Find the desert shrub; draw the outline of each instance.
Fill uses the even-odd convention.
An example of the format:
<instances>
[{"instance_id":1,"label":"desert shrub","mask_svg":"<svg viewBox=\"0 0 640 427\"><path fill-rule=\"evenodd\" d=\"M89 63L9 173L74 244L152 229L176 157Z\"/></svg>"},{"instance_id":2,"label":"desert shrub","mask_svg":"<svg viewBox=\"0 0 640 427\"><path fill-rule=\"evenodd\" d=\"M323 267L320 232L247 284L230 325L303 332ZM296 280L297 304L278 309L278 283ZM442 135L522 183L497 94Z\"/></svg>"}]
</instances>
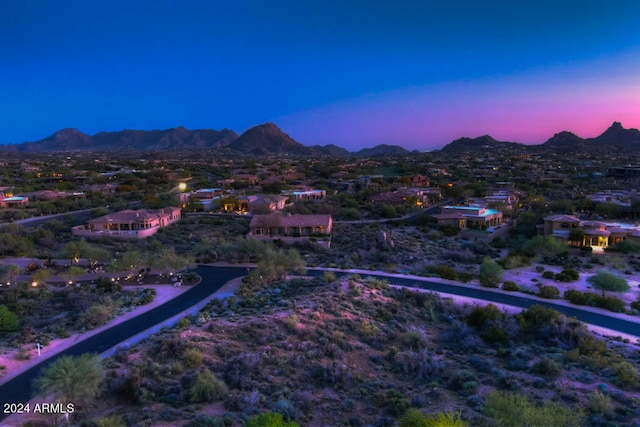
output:
<instances>
[{"instance_id":1,"label":"desert shrub","mask_svg":"<svg viewBox=\"0 0 640 427\"><path fill-rule=\"evenodd\" d=\"M281 413L264 413L249 419L245 422L244 426L247 427L299 427L299 424L293 421L285 421Z\"/></svg>"},{"instance_id":2,"label":"desert shrub","mask_svg":"<svg viewBox=\"0 0 640 427\"><path fill-rule=\"evenodd\" d=\"M485 258L480 266L479 275L480 282L482 286L488 287L497 288L499 283L502 281L503 269L498 263L489 258Z\"/></svg>"},{"instance_id":3,"label":"desert shrub","mask_svg":"<svg viewBox=\"0 0 640 427\"><path fill-rule=\"evenodd\" d=\"M18 316L14 313L5 305L0 305L0 333L6 332L10 332L18 330L19 324Z\"/></svg>"},{"instance_id":4,"label":"desert shrub","mask_svg":"<svg viewBox=\"0 0 640 427\"><path fill-rule=\"evenodd\" d=\"M603 297L599 295L594 295L594 305L598 307L606 309L613 312L622 313L626 310L626 303L619 298L611 296L607 296Z\"/></svg>"},{"instance_id":5,"label":"desert shrub","mask_svg":"<svg viewBox=\"0 0 640 427\"><path fill-rule=\"evenodd\" d=\"M502 265L502 267L507 270L527 266L532 263L528 257L521 255L513 255L511 254L498 262Z\"/></svg>"},{"instance_id":6,"label":"desert shrub","mask_svg":"<svg viewBox=\"0 0 640 427\"><path fill-rule=\"evenodd\" d=\"M110 416L104 417L99 418L94 421L96 426L97 427L126 427L126 423L123 418L119 415L114 415Z\"/></svg>"},{"instance_id":7,"label":"desert shrub","mask_svg":"<svg viewBox=\"0 0 640 427\"><path fill-rule=\"evenodd\" d=\"M447 237L452 237L458 234L459 231L458 228L448 224L445 224L439 227L441 232Z\"/></svg>"},{"instance_id":8,"label":"desert shrub","mask_svg":"<svg viewBox=\"0 0 640 427\"><path fill-rule=\"evenodd\" d=\"M588 297L583 293L579 291L575 290L568 290L564 292L564 299L566 299L570 302L574 304L581 305L586 305L588 302Z\"/></svg>"},{"instance_id":9,"label":"desert shrub","mask_svg":"<svg viewBox=\"0 0 640 427\"><path fill-rule=\"evenodd\" d=\"M588 409L591 413L604 415L609 416L612 414L613 410L610 397L600 391L596 389L593 395L590 399L588 405Z\"/></svg>"},{"instance_id":10,"label":"desert shrub","mask_svg":"<svg viewBox=\"0 0 640 427\"><path fill-rule=\"evenodd\" d=\"M578 427L582 425L585 419L584 414L582 410L563 406L554 402L536 405L525 396L519 394L500 391L494 391L488 395L485 401L484 412L488 417L493 419L502 427L541 426L549 426Z\"/></svg>"},{"instance_id":11,"label":"desert shrub","mask_svg":"<svg viewBox=\"0 0 640 427\"><path fill-rule=\"evenodd\" d=\"M411 329L401 335L400 340L405 347L411 349L422 349L426 347L427 343L427 339L426 335L423 331L416 329Z\"/></svg>"},{"instance_id":12,"label":"desert shrub","mask_svg":"<svg viewBox=\"0 0 640 427\"><path fill-rule=\"evenodd\" d=\"M82 314L81 319L82 324L87 326L89 328L94 328L102 325L108 322L112 317L112 309L102 304L95 304L90 307Z\"/></svg>"},{"instance_id":13,"label":"desert shrub","mask_svg":"<svg viewBox=\"0 0 640 427\"><path fill-rule=\"evenodd\" d=\"M519 291L519 287L518 286L515 282L511 281L505 281L502 286L502 289L506 291Z\"/></svg>"},{"instance_id":14,"label":"desert shrub","mask_svg":"<svg viewBox=\"0 0 640 427\"><path fill-rule=\"evenodd\" d=\"M405 351L396 353L393 357L392 369L396 372L410 377L416 380L426 380L435 378L440 374L442 367L440 363L433 359L432 355L426 350L420 351Z\"/></svg>"},{"instance_id":15,"label":"desert shrub","mask_svg":"<svg viewBox=\"0 0 640 427\"><path fill-rule=\"evenodd\" d=\"M222 381L218 380L210 370L206 369L198 374L195 384L190 390L190 400L193 402L210 402L224 399L227 394L227 387Z\"/></svg>"},{"instance_id":16,"label":"desert shrub","mask_svg":"<svg viewBox=\"0 0 640 427\"><path fill-rule=\"evenodd\" d=\"M441 264L436 265L432 265L427 267L427 272L433 274L437 275L437 276L445 279L454 280L458 280L458 275L456 271L451 267L447 265Z\"/></svg>"},{"instance_id":17,"label":"desert shrub","mask_svg":"<svg viewBox=\"0 0 640 427\"><path fill-rule=\"evenodd\" d=\"M270 407L276 413L281 414L285 421L293 421L297 420L302 417L302 412L290 401L286 399L281 398Z\"/></svg>"},{"instance_id":18,"label":"desert shrub","mask_svg":"<svg viewBox=\"0 0 640 427\"><path fill-rule=\"evenodd\" d=\"M225 366L223 377L225 381L230 387L244 390L251 389L251 379L253 374L260 370L261 358L260 354L256 353L245 352L231 359Z\"/></svg>"},{"instance_id":19,"label":"desert shrub","mask_svg":"<svg viewBox=\"0 0 640 427\"><path fill-rule=\"evenodd\" d=\"M136 303L136 305L145 305L151 303L154 299L157 294L156 290L152 288L148 288L143 290L141 294Z\"/></svg>"},{"instance_id":20,"label":"desert shrub","mask_svg":"<svg viewBox=\"0 0 640 427\"><path fill-rule=\"evenodd\" d=\"M535 271L539 273L543 273L545 271L545 267L541 265L536 265L535 267Z\"/></svg>"},{"instance_id":21,"label":"desert shrub","mask_svg":"<svg viewBox=\"0 0 640 427\"><path fill-rule=\"evenodd\" d=\"M335 272L331 271L325 271L323 274L324 279L326 282L327 283L331 283L335 281L336 280L336 276Z\"/></svg>"},{"instance_id":22,"label":"desert shrub","mask_svg":"<svg viewBox=\"0 0 640 427\"><path fill-rule=\"evenodd\" d=\"M640 311L640 298L639 300L631 303L630 305L632 309Z\"/></svg>"},{"instance_id":23,"label":"desert shrub","mask_svg":"<svg viewBox=\"0 0 640 427\"><path fill-rule=\"evenodd\" d=\"M310 374L315 383L319 385L326 385L334 387L336 389L345 389L351 386L354 380L353 374L347 365L341 363L334 362L330 363L325 363L314 367L310 369Z\"/></svg>"},{"instance_id":24,"label":"desert shrub","mask_svg":"<svg viewBox=\"0 0 640 427\"><path fill-rule=\"evenodd\" d=\"M562 373L562 367L558 363L553 360L546 357L542 357L537 363L533 365L531 369L532 373L542 376L546 378L553 379L558 378Z\"/></svg>"},{"instance_id":25,"label":"desert shrub","mask_svg":"<svg viewBox=\"0 0 640 427\"><path fill-rule=\"evenodd\" d=\"M403 415L407 410L410 406L410 401L398 390L393 389L388 392L386 398L386 409L389 414L396 417Z\"/></svg>"},{"instance_id":26,"label":"desert shrub","mask_svg":"<svg viewBox=\"0 0 640 427\"><path fill-rule=\"evenodd\" d=\"M542 273L542 277L546 279L554 279L556 274L551 271L545 271Z\"/></svg>"},{"instance_id":27,"label":"desert shrub","mask_svg":"<svg viewBox=\"0 0 640 427\"><path fill-rule=\"evenodd\" d=\"M467 324L474 327L481 328L490 322L496 321L502 319L504 315L494 304L489 304L483 307L475 307L467 317Z\"/></svg>"},{"instance_id":28,"label":"desert shrub","mask_svg":"<svg viewBox=\"0 0 640 427\"><path fill-rule=\"evenodd\" d=\"M440 336L440 342L449 348L456 351L462 352L478 350L482 343L474 329L472 329L463 324L456 322L452 327L447 330L442 332Z\"/></svg>"},{"instance_id":29,"label":"desert shrub","mask_svg":"<svg viewBox=\"0 0 640 427\"><path fill-rule=\"evenodd\" d=\"M626 361L620 361L622 362L615 363L612 367L615 373L614 383L624 388L629 389L637 389L639 385L640 379L637 368L632 364Z\"/></svg>"},{"instance_id":30,"label":"desert shrub","mask_svg":"<svg viewBox=\"0 0 640 427\"><path fill-rule=\"evenodd\" d=\"M189 317L182 317L176 324L176 328L179 329L184 329L190 326L191 324L191 319L190 321Z\"/></svg>"},{"instance_id":31,"label":"desert shrub","mask_svg":"<svg viewBox=\"0 0 640 427\"><path fill-rule=\"evenodd\" d=\"M467 249L456 251L446 251L442 254L442 258L446 260L452 261L458 264L473 264L477 262L477 258L474 253Z\"/></svg>"},{"instance_id":32,"label":"desert shrub","mask_svg":"<svg viewBox=\"0 0 640 427\"><path fill-rule=\"evenodd\" d=\"M450 412L446 413L439 413L435 415L426 415L415 408L410 408L399 421L399 427L467 427L468 423L462 419L459 413L454 413Z\"/></svg>"},{"instance_id":33,"label":"desert shrub","mask_svg":"<svg viewBox=\"0 0 640 427\"><path fill-rule=\"evenodd\" d=\"M580 276L579 272L574 269L569 268L571 269L565 269L555 275L555 279L560 282L570 282L578 280Z\"/></svg>"},{"instance_id":34,"label":"desert shrub","mask_svg":"<svg viewBox=\"0 0 640 427\"><path fill-rule=\"evenodd\" d=\"M189 348L184 353L184 361L185 365L189 368L196 368L202 365L203 357L201 351L195 348Z\"/></svg>"},{"instance_id":35,"label":"desert shrub","mask_svg":"<svg viewBox=\"0 0 640 427\"><path fill-rule=\"evenodd\" d=\"M453 390L457 391L462 390L468 391L472 391L476 389L478 385L478 378L473 372L468 370L463 369L456 372L451 379L449 383L449 387Z\"/></svg>"},{"instance_id":36,"label":"desert shrub","mask_svg":"<svg viewBox=\"0 0 640 427\"><path fill-rule=\"evenodd\" d=\"M614 251L621 252L625 254L632 253L640 253L640 243L629 241L631 240L623 240L623 241L611 247L607 247L607 251Z\"/></svg>"},{"instance_id":37,"label":"desert shrub","mask_svg":"<svg viewBox=\"0 0 640 427\"><path fill-rule=\"evenodd\" d=\"M460 281L464 283L467 283L474 279L474 277L472 274L465 272L461 272L458 276Z\"/></svg>"},{"instance_id":38,"label":"desert shrub","mask_svg":"<svg viewBox=\"0 0 640 427\"><path fill-rule=\"evenodd\" d=\"M180 337L173 335L162 339L158 351L160 357L164 359L165 358L173 358L177 359L182 357L186 349L185 343Z\"/></svg>"},{"instance_id":39,"label":"desert shrub","mask_svg":"<svg viewBox=\"0 0 640 427\"><path fill-rule=\"evenodd\" d=\"M543 297L541 298L554 299L559 298L560 294L560 292L558 288L554 286L539 285L539 289L538 296Z\"/></svg>"}]
</instances>

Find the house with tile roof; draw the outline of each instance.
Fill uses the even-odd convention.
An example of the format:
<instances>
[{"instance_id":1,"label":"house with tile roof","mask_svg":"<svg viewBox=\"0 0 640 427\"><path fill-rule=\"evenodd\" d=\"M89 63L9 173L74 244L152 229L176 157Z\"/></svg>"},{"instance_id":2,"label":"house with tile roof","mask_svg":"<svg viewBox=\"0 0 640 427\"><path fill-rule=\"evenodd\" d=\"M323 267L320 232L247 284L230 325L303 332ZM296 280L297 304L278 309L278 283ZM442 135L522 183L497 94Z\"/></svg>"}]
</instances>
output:
<instances>
[{"instance_id":1,"label":"house with tile roof","mask_svg":"<svg viewBox=\"0 0 640 427\"><path fill-rule=\"evenodd\" d=\"M256 239L269 241L278 240L288 244L305 241L313 242L327 248L330 246L330 241L332 225L332 216L327 214L299 215L287 215L271 214L269 215L254 215L251 220L249 227L250 231L247 237Z\"/></svg>"},{"instance_id":2,"label":"house with tile roof","mask_svg":"<svg viewBox=\"0 0 640 427\"><path fill-rule=\"evenodd\" d=\"M139 239L148 237L153 235L161 228L166 227L176 222L181 219L181 212L180 208L172 207L167 207L157 210L139 209L141 210L125 210L109 214L90 220L84 225L77 226L72 228L72 232L73 236L89 237L89 238L106 236L111 238L132 239Z\"/></svg>"}]
</instances>

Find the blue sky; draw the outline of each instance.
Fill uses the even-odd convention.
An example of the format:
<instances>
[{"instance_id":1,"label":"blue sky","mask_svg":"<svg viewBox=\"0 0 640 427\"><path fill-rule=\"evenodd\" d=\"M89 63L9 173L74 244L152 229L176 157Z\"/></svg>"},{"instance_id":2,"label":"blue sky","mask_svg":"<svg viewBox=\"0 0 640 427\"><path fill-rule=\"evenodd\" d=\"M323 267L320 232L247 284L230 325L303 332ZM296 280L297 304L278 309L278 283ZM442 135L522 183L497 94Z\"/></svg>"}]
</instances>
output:
<instances>
[{"instance_id":1,"label":"blue sky","mask_svg":"<svg viewBox=\"0 0 640 427\"><path fill-rule=\"evenodd\" d=\"M640 1L474 1L441 2L429 1L180 1L95 2L6 0L0 3L0 144L39 140L64 127L75 127L88 134L125 129L163 129L182 125L188 128L230 128L240 133L254 125L272 121L305 145L334 143L353 150L386 142L414 149L435 149L458 137L489 134L499 139L539 144L557 132L568 129L586 138L598 135L615 120L627 127L640 127Z\"/></svg>"}]
</instances>

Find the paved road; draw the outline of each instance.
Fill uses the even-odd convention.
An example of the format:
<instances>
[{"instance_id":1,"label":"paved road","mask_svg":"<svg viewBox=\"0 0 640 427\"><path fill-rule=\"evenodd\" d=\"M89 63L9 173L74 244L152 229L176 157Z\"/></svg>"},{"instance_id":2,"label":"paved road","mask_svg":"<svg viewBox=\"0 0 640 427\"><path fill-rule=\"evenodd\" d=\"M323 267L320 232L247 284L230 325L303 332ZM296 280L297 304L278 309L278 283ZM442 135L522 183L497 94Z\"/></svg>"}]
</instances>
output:
<instances>
[{"instance_id":1,"label":"paved road","mask_svg":"<svg viewBox=\"0 0 640 427\"><path fill-rule=\"evenodd\" d=\"M201 266L195 271L204 279L197 286L167 303L148 312L87 339L63 352L34 367L0 387L0 404L10 402L26 402L32 398L32 383L42 368L63 355L77 355L88 352L101 353L135 335L187 309L218 290L223 284L232 279L246 274L246 267L223 267ZM370 276L388 280L392 284L437 291L520 307L527 308L535 304L542 304L553 308L569 316L573 316L584 322L640 337L640 325L626 320L543 301L539 301L513 295L498 293L470 287L458 286L418 279L393 277L371 273L359 273L364 276ZM308 270L309 275L315 276L322 275L326 269ZM338 277L352 274L348 272L335 272ZM0 420L5 419L5 415L0 412Z\"/></svg>"},{"instance_id":2,"label":"paved road","mask_svg":"<svg viewBox=\"0 0 640 427\"><path fill-rule=\"evenodd\" d=\"M63 355L70 355L74 356L86 353L101 353L115 346L129 338L173 316L182 312L218 290L223 285L232 279L246 274L246 267L214 267L200 266L196 271L203 279L199 284L172 300L141 315L113 327L99 334L93 336L83 341L17 376L0 387L0 405L11 402L16 403L27 402L33 397L32 390L32 383L42 369ZM0 421L7 416L0 411Z\"/></svg>"},{"instance_id":3,"label":"paved road","mask_svg":"<svg viewBox=\"0 0 640 427\"><path fill-rule=\"evenodd\" d=\"M550 301L542 301L515 295L499 293L470 287L448 284L410 278L401 278L365 273L360 273L362 277L370 276L387 280L392 284L441 292L524 308L528 308L533 305L544 305L552 308L570 317L574 317L583 322L640 337L640 324L610 316L554 303ZM352 274L344 272L336 272L337 277ZM323 271L315 271L309 273L313 275L321 275Z\"/></svg>"}]
</instances>

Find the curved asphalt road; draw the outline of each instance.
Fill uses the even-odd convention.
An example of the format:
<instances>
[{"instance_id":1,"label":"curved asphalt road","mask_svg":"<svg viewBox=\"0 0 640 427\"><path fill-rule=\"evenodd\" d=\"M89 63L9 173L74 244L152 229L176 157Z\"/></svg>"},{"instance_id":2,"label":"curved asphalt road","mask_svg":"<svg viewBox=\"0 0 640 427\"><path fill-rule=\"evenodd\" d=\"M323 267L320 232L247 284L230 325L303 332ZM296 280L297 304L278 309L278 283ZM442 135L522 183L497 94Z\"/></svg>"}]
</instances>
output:
<instances>
[{"instance_id":1,"label":"curved asphalt road","mask_svg":"<svg viewBox=\"0 0 640 427\"><path fill-rule=\"evenodd\" d=\"M246 274L246 267L223 267L201 266L195 270L202 278L201 282L190 290L170 301L137 317L106 330L83 341L19 375L0 387L0 404L26 402L32 398L32 383L42 369L62 355L79 355L83 353L101 353L115 346L129 338L171 317L184 311L215 292L229 280ZM466 287L409 278L401 278L371 273L361 274L387 280L392 284L442 292L525 308L538 304L546 305L569 316L575 317L584 322L640 337L640 324L604 315L542 301ZM309 270L308 274L312 276L322 275L324 270ZM346 276L353 273L335 271L337 276ZM0 413L0 421L8 416Z\"/></svg>"},{"instance_id":2,"label":"curved asphalt road","mask_svg":"<svg viewBox=\"0 0 640 427\"><path fill-rule=\"evenodd\" d=\"M168 302L134 318L110 328L79 343L33 367L4 384L0 388L0 421L8 416L1 411L5 403L25 403L33 397L32 386L33 381L38 375L41 370L60 357L67 355L75 356L85 353L101 353L115 346L129 338L157 324L186 310L200 301L214 293L227 282L232 279L246 274L246 267L212 267L200 266L195 271L203 278L200 283L184 293Z\"/></svg>"},{"instance_id":3,"label":"curved asphalt road","mask_svg":"<svg viewBox=\"0 0 640 427\"><path fill-rule=\"evenodd\" d=\"M570 317L574 317L583 322L597 326L640 337L640 323L635 323L627 320L589 311L557 304L550 301L542 301L514 295L495 292L469 287L452 285L425 280L364 273L357 273L364 277L370 276L386 280L391 284L440 292L467 297L524 308L528 308L534 305L542 305L550 307ZM337 276L345 276L355 273L335 272ZM311 275L319 275L324 272L315 270Z\"/></svg>"}]
</instances>

